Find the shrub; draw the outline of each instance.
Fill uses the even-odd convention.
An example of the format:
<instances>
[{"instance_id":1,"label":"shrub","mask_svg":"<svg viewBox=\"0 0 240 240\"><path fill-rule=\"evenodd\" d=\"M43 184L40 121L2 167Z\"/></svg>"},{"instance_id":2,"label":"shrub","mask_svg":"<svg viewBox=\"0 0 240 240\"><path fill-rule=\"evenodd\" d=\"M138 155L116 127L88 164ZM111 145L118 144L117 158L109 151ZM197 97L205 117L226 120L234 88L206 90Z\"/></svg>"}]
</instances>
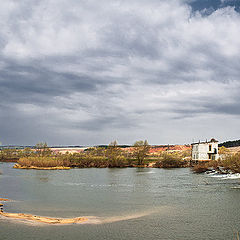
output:
<instances>
[{"instance_id":1,"label":"shrub","mask_svg":"<svg viewBox=\"0 0 240 240\"><path fill-rule=\"evenodd\" d=\"M70 162L63 159L52 157L29 157L27 158L21 158L18 160L18 164L22 166L31 167L29 166L42 167L60 167L58 166L66 167L70 166Z\"/></svg>"},{"instance_id":2,"label":"shrub","mask_svg":"<svg viewBox=\"0 0 240 240\"><path fill-rule=\"evenodd\" d=\"M161 158L160 160L156 162L155 167L166 168L175 168L184 167L186 164L186 162L182 160L182 157L174 153L163 153Z\"/></svg>"},{"instance_id":3,"label":"shrub","mask_svg":"<svg viewBox=\"0 0 240 240\"><path fill-rule=\"evenodd\" d=\"M230 170L235 173L240 173L240 153L236 153L234 154L230 154L226 155L226 157L221 161L221 165L227 170Z\"/></svg>"},{"instance_id":4,"label":"shrub","mask_svg":"<svg viewBox=\"0 0 240 240\"><path fill-rule=\"evenodd\" d=\"M126 167L128 164L126 158L123 156L117 156L114 160L108 161L108 167Z\"/></svg>"},{"instance_id":5,"label":"shrub","mask_svg":"<svg viewBox=\"0 0 240 240\"><path fill-rule=\"evenodd\" d=\"M206 172L209 168L208 164L206 163L199 163L195 165L194 165L193 169L192 167L193 172L198 173L202 173Z\"/></svg>"}]
</instances>

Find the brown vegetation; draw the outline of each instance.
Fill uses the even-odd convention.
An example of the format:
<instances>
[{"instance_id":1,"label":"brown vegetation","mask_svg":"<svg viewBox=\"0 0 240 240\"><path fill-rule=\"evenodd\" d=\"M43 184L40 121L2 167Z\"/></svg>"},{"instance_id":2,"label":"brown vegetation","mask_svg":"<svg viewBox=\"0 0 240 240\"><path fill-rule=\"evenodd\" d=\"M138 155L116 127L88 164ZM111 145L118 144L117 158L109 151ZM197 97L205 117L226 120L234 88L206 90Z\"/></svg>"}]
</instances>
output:
<instances>
[{"instance_id":1,"label":"brown vegetation","mask_svg":"<svg viewBox=\"0 0 240 240\"><path fill-rule=\"evenodd\" d=\"M0 152L0 161L9 162L16 162L19 158L19 152L15 149L2 149Z\"/></svg>"},{"instance_id":2,"label":"brown vegetation","mask_svg":"<svg viewBox=\"0 0 240 240\"><path fill-rule=\"evenodd\" d=\"M68 170L72 168L68 167L61 166L51 167L46 167L30 166L22 166L17 163L18 164L15 164L13 168L22 169L29 169L44 170Z\"/></svg>"},{"instance_id":3,"label":"brown vegetation","mask_svg":"<svg viewBox=\"0 0 240 240\"><path fill-rule=\"evenodd\" d=\"M208 169L209 171L209 168L208 163L204 162L200 163L199 163L193 166L192 170L196 173L203 173L207 171Z\"/></svg>"},{"instance_id":4,"label":"brown vegetation","mask_svg":"<svg viewBox=\"0 0 240 240\"><path fill-rule=\"evenodd\" d=\"M221 159L217 161L211 161L199 163L198 164L194 166L192 170L197 173L200 173L205 172L209 170L215 170L219 172L219 173L224 172L240 173L240 153L236 153L232 154L227 151L226 154L223 154Z\"/></svg>"},{"instance_id":5,"label":"brown vegetation","mask_svg":"<svg viewBox=\"0 0 240 240\"><path fill-rule=\"evenodd\" d=\"M187 161L183 160L182 156L176 153L163 153L160 159L156 162L155 167L166 168L176 168L185 167L189 166Z\"/></svg>"},{"instance_id":6,"label":"brown vegetation","mask_svg":"<svg viewBox=\"0 0 240 240\"><path fill-rule=\"evenodd\" d=\"M229 170L235 173L240 173L240 153L236 153L234 154L229 154L224 158L225 159L221 161L221 165L227 170Z\"/></svg>"},{"instance_id":7,"label":"brown vegetation","mask_svg":"<svg viewBox=\"0 0 240 240\"><path fill-rule=\"evenodd\" d=\"M133 146L134 147L133 156L135 156L137 160L137 164L140 166L144 165L143 164L144 159L145 159L149 152L150 148L149 144L148 144L147 140L143 141L142 140L140 141L136 141Z\"/></svg>"},{"instance_id":8,"label":"brown vegetation","mask_svg":"<svg viewBox=\"0 0 240 240\"><path fill-rule=\"evenodd\" d=\"M116 141L112 142L107 146L93 147L89 148L84 151L71 153L67 152L62 154L50 150L46 143L38 143L34 149L26 148L24 150L10 149L4 149L0 151L0 160L6 161L10 159L15 159L17 162L16 168L47 169L51 168L54 169L65 169L70 167L87 168L94 167L98 168L129 167L164 167L168 168L177 167L186 167L188 162L183 160L191 154L188 148L186 151L163 151L154 155L149 152L150 146L146 140L144 141L136 141L133 146L129 148L121 148Z\"/></svg>"},{"instance_id":9,"label":"brown vegetation","mask_svg":"<svg viewBox=\"0 0 240 240\"><path fill-rule=\"evenodd\" d=\"M37 157L27 157L21 158L18 160L18 164L21 166L29 167L33 166L45 168L54 167L69 167L70 165L70 163L66 160L56 157L50 157L52 156L44 157L41 156Z\"/></svg>"}]
</instances>

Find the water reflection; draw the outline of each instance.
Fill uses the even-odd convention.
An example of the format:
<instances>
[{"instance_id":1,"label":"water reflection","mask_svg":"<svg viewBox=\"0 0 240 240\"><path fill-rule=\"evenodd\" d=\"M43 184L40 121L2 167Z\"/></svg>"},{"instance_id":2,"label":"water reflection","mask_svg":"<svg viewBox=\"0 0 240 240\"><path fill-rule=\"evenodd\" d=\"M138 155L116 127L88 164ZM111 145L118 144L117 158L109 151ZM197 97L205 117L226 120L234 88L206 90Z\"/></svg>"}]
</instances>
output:
<instances>
[{"instance_id":1,"label":"water reflection","mask_svg":"<svg viewBox=\"0 0 240 240\"><path fill-rule=\"evenodd\" d=\"M135 167L136 173L145 173L152 172L152 168L136 168Z\"/></svg>"},{"instance_id":2,"label":"water reflection","mask_svg":"<svg viewBox=\"0 0 240 240\"><path fill-rule=\"evenodd\" d=\"M50 175L49 171L40 171L36 170L35 172L35 176L36 180L38 180L43 183L45 183L49 182L49 179Z\"/></svg>"}]
</instances>

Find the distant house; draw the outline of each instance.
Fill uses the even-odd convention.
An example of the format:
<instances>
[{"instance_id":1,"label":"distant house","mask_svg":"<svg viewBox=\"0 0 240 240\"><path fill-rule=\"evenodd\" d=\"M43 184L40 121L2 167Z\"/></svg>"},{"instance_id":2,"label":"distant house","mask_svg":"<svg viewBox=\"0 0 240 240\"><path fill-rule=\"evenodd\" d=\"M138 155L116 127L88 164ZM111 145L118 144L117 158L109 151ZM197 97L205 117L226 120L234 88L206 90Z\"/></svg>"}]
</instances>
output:
<instances>
[{"instance_id":1,"label":"distant house","mask_svg":"<svg viewBox=\"0 0 240 240\"><path fill-rule=\"evenodd\" d=\"M217 160L219 158L218 149L218 141L213 138L209 141L203 142L193 143L192 146L192 160L195 161L213 160Z\"/></svg>"}]
</instances>

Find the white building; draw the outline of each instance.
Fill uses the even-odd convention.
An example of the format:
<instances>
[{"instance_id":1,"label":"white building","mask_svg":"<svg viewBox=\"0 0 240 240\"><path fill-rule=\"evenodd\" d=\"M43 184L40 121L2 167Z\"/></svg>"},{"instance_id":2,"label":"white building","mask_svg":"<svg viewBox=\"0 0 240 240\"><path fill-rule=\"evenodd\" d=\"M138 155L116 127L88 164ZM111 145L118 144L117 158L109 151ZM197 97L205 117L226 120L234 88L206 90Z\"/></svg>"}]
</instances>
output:
<instances>
[{"instance_id":1,"label":"white building","mask_svg":"<svg viewBox=\"0 0 240 240\"><path fill-rule=\"evenodd\" d=\"M212 139L208 142L209 141L203 142L193 143L192 146L192 159L193 161L204 160L216 160L219 158L218 149L218 141L214 139Z\"/></svg>"}]
</instances>

